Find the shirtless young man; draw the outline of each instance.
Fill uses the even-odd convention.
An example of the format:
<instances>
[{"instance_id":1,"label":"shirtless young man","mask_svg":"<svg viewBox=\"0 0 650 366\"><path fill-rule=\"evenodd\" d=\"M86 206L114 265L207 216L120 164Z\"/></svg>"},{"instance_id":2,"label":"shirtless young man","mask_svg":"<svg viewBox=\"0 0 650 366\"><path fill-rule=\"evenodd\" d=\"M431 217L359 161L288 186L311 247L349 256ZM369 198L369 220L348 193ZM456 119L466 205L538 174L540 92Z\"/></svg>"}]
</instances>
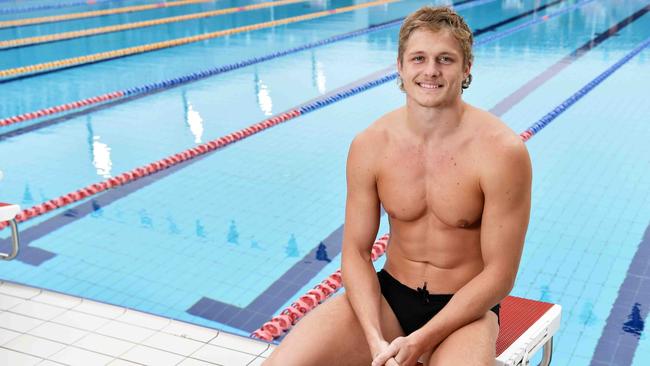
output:
<instances>
[{"instance_id":1,"label":"shirtless young man","mask_svg":"<svg viewBox=\"0 0 650 366\"><path fill-rule=\"evenodd\" d=\"M348 186L342 260L342 271L346 292L318 307L297 324L264 365L295 366L387 365L412 366L420 359L425 365L493 365L498 331L498 303L511 291L517 271L529 218L531 186L531 164L526 148L519 137L494 116L463 102L461 94L471 81L472 39L471 32L461 17L449 9L425 7L409 16L400 30L398 68L407 105L385 115L356 137L351 144L347 165ZM373 268L370 253L379 225L381 203L389 216L391 231L385 268L377 274Z\"/></svg>"}]
</instances>

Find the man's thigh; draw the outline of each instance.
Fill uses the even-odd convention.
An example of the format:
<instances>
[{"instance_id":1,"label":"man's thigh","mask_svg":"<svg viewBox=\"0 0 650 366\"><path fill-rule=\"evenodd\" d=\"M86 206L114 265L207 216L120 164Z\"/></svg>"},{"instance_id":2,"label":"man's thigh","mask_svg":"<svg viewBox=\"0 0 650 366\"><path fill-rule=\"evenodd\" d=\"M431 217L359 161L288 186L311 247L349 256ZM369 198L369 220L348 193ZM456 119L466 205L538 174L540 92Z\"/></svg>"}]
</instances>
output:
<instances>
[{"instance_id":1,"label":"man's thigh","mask_svg":"<svg viewBox=\"0 0 650 366\"><path fill-rule=\"evenodd\" d=\"M429 366L454 365L481 366L488 366L494 365L496 342L499 331L497 317L492 311L488 311L482 318L459 329L446 338L434 351L428 363Z\"/></svg>"},{"instance_id":2,"label":"man's thigh","mask_svg":"<svg viewBox=\"0 0 650 366\"><path fill-rule=\"evenodd\" d=\"M345 293L318 306L302 319L295 326L263 365L268 366L280 365L285 366L304 365L317 366L321 365L354 366L360 365L367 366L372 362L369 348L362 329ZM383 334L388 342L399 336L403 335L397 319L382 296L381 321Z\"/></svg>"}]
</instances>

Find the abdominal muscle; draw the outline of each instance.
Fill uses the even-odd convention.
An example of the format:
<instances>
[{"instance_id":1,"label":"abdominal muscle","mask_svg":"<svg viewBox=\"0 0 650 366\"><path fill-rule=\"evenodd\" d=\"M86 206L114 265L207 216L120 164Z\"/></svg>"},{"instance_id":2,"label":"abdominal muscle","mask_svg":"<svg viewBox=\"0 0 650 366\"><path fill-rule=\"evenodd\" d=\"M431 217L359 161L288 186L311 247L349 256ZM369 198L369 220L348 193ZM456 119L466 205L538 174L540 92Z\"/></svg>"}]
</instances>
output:
<instances>
[{"instance_id":1,"label":"abdominal muscle","mask_svg":"<svg viewBox=\"0 0 650 366\"><path fill-rule=\"evenodd\" d=\"M435 294L454 294L483 270L484 265L481 254L480 245L480 227L464 228L443 227L437 228L432 228L425 222L400 222L391 218L391 235L386 255L387 259L384 269L400 282L405 285L414 289L422 287L426 281L428 293Z\"/></svg>"}]
</instances>

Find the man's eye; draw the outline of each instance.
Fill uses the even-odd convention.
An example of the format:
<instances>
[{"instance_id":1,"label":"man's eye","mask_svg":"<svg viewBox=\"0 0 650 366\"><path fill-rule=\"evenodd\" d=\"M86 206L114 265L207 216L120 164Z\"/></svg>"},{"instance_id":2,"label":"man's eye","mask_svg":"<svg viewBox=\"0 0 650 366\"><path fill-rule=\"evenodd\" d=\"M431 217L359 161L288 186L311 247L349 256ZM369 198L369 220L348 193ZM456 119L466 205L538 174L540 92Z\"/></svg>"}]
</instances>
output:
<instances>
[{"instance_id":1,"label":"man's eye","mask_svg":"<svg viewBox=\"0 0 650 366\"><path fill-rule=\"evenodd\" d=\"M451 63L453 61L450 57L446 56L442 56L438 58L441 63Z\"/></svg>"},{"instance_id":2,"label":"man's eye","mask_svg":"<svg viewBox=\"0 0 650 366\"><path fill-rule=\"evenodd\" d=\"M422 56L416 56L412 59L417 62L422 62L424 59L424 57Z\"/></svg>"}]
</instances>

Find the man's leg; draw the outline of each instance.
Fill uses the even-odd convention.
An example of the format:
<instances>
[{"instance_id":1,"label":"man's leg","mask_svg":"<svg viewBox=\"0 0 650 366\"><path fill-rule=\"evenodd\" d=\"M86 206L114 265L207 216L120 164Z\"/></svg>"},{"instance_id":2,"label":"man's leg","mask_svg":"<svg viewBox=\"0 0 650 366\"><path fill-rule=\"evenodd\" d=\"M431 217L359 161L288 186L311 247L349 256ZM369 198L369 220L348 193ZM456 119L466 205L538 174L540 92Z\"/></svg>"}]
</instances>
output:
<instances>
[{"instance_id":1,"label":"man's leg","mask_svg":"<svg viewBox=\"0 0 650 366\"><path fill-rule=\"evenodd\" d=\"M268 366L301 366L305 365L314 366L368 366L372 361L370 351L361 327L345 293L318 306L302 319L295 326L263 365ZM382 296L381 316L382 332L389 343L395 338L404 335L394 314Z\"/></svg>"},{"instance_id":2,"label":"man's leg","mask_svg":"<svg viewBox=\"0 0 650 366\"><path fill-rule=\"evenodd\" d=\"M446 338L435 350L428 364L429 366L454 365L483 366L490 366L494 365L496 342L499 331L497 317L492 311L488 311L482 318L459 329Z\"/></svg>"}]
</instances>

